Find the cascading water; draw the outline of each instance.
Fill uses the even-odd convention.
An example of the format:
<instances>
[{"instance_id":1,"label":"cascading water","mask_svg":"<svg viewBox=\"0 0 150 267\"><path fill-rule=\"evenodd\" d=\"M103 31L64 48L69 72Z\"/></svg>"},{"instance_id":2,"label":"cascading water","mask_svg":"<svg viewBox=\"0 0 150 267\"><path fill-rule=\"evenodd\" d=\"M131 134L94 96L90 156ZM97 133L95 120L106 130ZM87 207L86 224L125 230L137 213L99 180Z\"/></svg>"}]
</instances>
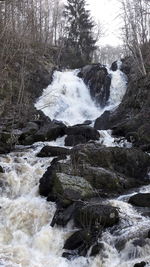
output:
<instances>
[{"instance_id":1,"label":"cascading water","mask_svg":"<svg viewBox=\"0 0 150 267\"><path fill-rule=\"evenodd\" d=\"M122 98L125 93L126 89L126 82L127 84L126 76L118 69L116 72L110 71L109 72L112 77L110 92L110 96L108 104L104 110L95 104L90 95L89 90L85 84L82 79L77 76L78 71L70 71L62 72L56 71L54 74L53 81L44 91L42 95L35 105L37 109L41 110L48 116L52 119L60 120L70 125L75 125L75 124L84 122L86 120L94 120L103 113L105 109L111 109L117 106L121 102Z\"/></svg>"},{"instance_id":2,"label":"cascading water","mask_svg":"<svg viewBox=\"0 0 150 267\"><path fill-rule=\"evenodd\" d=\"M39 100L35 105L37 109L42 109L43 112L52 119L60 120L70 125L75 125L73 124L81 123L85 120L89 119L92 120L96 118L97 114L99 114L100 110L94 103L91 98L88 90L82 79L77 77L77 71L69 71L63 72L55 71L53 79L53 83L44 90L43 94Z\"/></svg>"},{"instance_id":3,"label":"cascading water","mask_svg":"<svg viewBox=\"0 0 150 267\"><path fill-rule=\"evenodd\" d=\"M64 146L64 138L60 138L53 142L37 143L31 148L18 147L18 152L14 152L0 157L1 165L6 172L0 175L1 194L0 203L0 266L7 267L73 267L119 267L132 267L136 262L145 261L150 262L150 257L149 253L150 247L150 241L146 240L144 247L134 246L132 241L136 238L135 233L138 230L146 231L149 229L150 219L145 217L127 202L129 195L122 196L116 199L108 200L112 205L120 209L121 227L115 228L112 235L109 229L103 233L102 240L104 244L104 248L100 255L93 257L79 257L70 261L62 257L63 247L64 242L72 232L71 223L64 228L55 227L51 228L50 224L56 209L54 203L48 202L38 194L38 186L39 180L51 162L52 158L37 158L36 155L45 144L56 146ZM76 76L76 72L55 72L53 82L44 92L42 96L36 104L36 107L43 110L45 114L49 116L53 119L63 120L69 124L81 123L87 119L94 119L104 111L97 107L91 99L87 88L81 79ZM112 108L120 103L126 88L126 80L119 70L116 72L112 73L112 80L109 104ZM108 131L102 131L100 143L101 142L107 146L115 146L114 140ZM130 236L130 239L121 250L116 249L117 244L121 244L125 240L127 241ZM147 186L140 189L141 192L150 192L150 187Z\"/></svg>"}]
</instances>

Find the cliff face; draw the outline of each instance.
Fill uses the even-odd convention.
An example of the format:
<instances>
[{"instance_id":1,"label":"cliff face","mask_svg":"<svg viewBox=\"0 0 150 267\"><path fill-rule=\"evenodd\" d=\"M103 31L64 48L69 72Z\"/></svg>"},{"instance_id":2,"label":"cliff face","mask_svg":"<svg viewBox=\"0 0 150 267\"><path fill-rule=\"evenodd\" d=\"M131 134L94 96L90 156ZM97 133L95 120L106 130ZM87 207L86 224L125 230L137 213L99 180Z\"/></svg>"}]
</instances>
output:
<instances>
[{"instance_id":1,"label":"cliff face","mask_svg":"<svg viewBox=\"0 0 150 267\"><path fill-rule=\"evenodd\" d=\"M128 133L132 132L136 132L138 141L141 145L146 145L150 143L150 129L149 125L150 119L150 72L148 72L146 76L142 78L138 71L137 66L133 63L131 58L127 58L123 61L122 70L128 75L128 85L127 90L122 102L116 110L111 113L107 111L101 117L96 120L95 127L97 129L112 129L114 135L120 136L124 136L128 135ZM104 123L105 120L105 125Z\"/></svg>"}]
</instances>

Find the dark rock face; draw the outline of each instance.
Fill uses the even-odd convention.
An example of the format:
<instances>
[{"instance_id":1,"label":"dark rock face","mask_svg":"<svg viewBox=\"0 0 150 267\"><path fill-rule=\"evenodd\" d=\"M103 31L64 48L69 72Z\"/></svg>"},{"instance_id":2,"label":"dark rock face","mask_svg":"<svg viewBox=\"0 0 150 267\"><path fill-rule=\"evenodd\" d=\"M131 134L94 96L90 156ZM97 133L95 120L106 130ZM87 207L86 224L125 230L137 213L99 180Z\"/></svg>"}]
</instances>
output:
<instances>
[{"instance_id":1,"label":"dark rock face","mask_svg":"<svg viewBox=\"0 0 150 267\"><path fill-rule=\"evenodd\" d=\"M4 171L2 167L0 165L0 173L4 173Z\"/></svg>"},{"instance_id":2,"label":"dark rock face","mask_svg":"<svg viewBox=\"0 0 150 267\"><path fill-rule=\"evenodd\" d=\"M38 152L37 157L55 157L65 155L69 155L70 153L70 149L69 149L62 147L44 146L46 147L43 147L39 153Z\"/></svg>"},{"instance_id":3,"label":"dark rock face","mask_svg":"<svg viewBox=\"0 0 150 267\"><path fill-rule=\"evenodd\" d=\"M101 229L101 226L105 227L109 227L119 222L119 215L117 209L111 206L102 205L98 204L90 204L89 202L89 204L82 207L83 208L78 209L75 215L75 224L79 227L84 227L90 229Z\"/></svg>"},{"instance_id":4,"label":"dark rock face","mask_svg":"<svg viewBox=\"0 0 150 267\"><path fill-rule=\"evenodd\" d=\"M118 68L117 61L116 61L112 63L111 68L112 71L116 71Z\"/></svg>"},{"instance_id":5,"label":"dark rock face","mask_svg":"<svg viewBox=\"0 0 150 267\"><path fill-rule=\"evenodd\" d=\"M132 148L133 149L114 147L104 147L97 143L89 143L75 146L71 151L71 159L65 163L61 163L59 167L60 168L58 172L63 172L64 174L82 177L88 181L92 186L99 194L112 196L118 194L125 192L125 190L149 183L148 174L149 167L150 163L150 159L149 155L145 153L140 150Z\"/></svg>"},{"instance_id":6,"label":"dark rock face","mask_svg":"<svg viewBox=\"0 0 150 267\"><path fill-rule=\"evenodd\" d=\"M100 130L108 130L110 127L109 119L110 117L110 111L105 111L100 117L96 119L94 126L95 129Z\"/></svg>"},{"instance_id":7,"label":"dark rock face","mask_svg":"<svg viewBox=\"0 0 150 267\"><path fill-rule=\"evenodd\" d=\"M83 125L76 125L71 127L67 127L65 131L68 136L65 139L65 145L68 146L74 146L78 144L84 144L88 142L90 140L98 140L100 136L99 132L95 129L87 125L81 124Z\"/></svg>"},{"instance_id":8,"label":"dark rock face","mask_svg":"<svg viewBox=\"0 0 150 267\"><path fill-rule=\"evenodd\" d=\"M67 135L79 135L85 137L85 138L87 141L92 140L98 140L100 136L98 131L95 129L89 126L82 125L84 126L74 126L66 128L66 131L65 131Z\"/></svg>"},{"instance_id":9,"label":"dark rock face","mask_svg":"<svg viewBox=\"0 0 150 267\"><path fill-rule=\"evenodd\" d=\"M79 145L72 149L72 154L71 156L73 161L78 162L78 164L81 162L85 162L95 167L100 167L111 170L112 171L120 173L128 177L129 177L142 180L143 179L144 179L147 173L150 162L150 156L137 149L133 149L114 147L103 147L99 144L87 144L85 145Z\"/></svg>"},{"instance_id":10,"label":"dark rock face","mask_svg":"<svg viewBox=\"0 0 150 267\"><path fill-rule=\"evenodd\" d=\"M81 135L70 135L66 137L65 140L65 146L74 146L80 144L85 144L87 142L85 137Z\"/></svg>"},{"instance_id":11,"label":"dark rock face","mask_svg":"<svg viewBox=\"0 0 150 267\"><path fill-rule=\"evenodd\" d=\"M90 89L90 93L93 99L95 99L97 103L101 105L103 107L105 106L108 100L110 94L110 90L111 78L107 71L107 69L103 66L99 64L95 64L91 65L88 65L82 68L81 69L78 75L78 76L84 80L85 84L87 84L88 85Z\"/></svg>"},{"instance_id":12,"label":"dark rock face","mask_svg":"<svg viewBox=\"0 0 150 267\"><path fill-rule=\"evenodd\" d=\"M129 203L140 207L150 207L150 193L140 193L135 195L131 197L130 196Z\"/></svg>"},{"instance_id":13,"label":"dark rock face","mask_svg":"<svg viewBox=\"0 0 150 267\"><path fill-rule=\"evenodd\" d=\"M150 115L150 89L149 91L150 85L150 76L149 72L145 77L140 77L142 76L138 73L137 66L133 62L132 58L125 58L123 62L121 69L123 72L127 74L128 78L128 85L127 90L123 98L122 102L117 109L109 114L105 115L105 124L101 123L103 122L104 114L97 120L95 126L96 129L108 129L108 128L113 130L113 134L117 136L126 136L130 132L137 132L139 139L137 146L144 146L147 150L146 145L149 146L150 142L150 129L149 125Z\"/></svg>"},{"instance_id":14,"label":"dark rock face","mask_svg":"<svg viewBox=\"0 0 150 267\"><path fill-rule=\"evenodd\" d=\"M137 263L133 266L136 267L142 267L146 266L146 262L139 262L141 263Z\"/></svg>"},{"instance_id":15,"label":"dark rock face","mask_svg":"<svg viewBox=\"0 0 150 267\"><path fill-rule=\"evenodd\" d=\"M45 141L51 141L55 140L59 137L63 137L61 136L65 135L65 130L66 126L64 124L60 125L52 123L50 119L47 116L45 119L39 120L35 123L31 125L33 125L37 124L37 127L31 128L25 127L27 128L23 129L23 133L20 135L19 139L19 143L25 145L30 145L34 143L34 142Z\"/></svg>"},{"instance_id":16,"label":"dark rock face","mask_svg":"<svg viewBox=\"0 0 150 267\"><path fill-rule=\"evenodd\" d=\"M47 170L44 174L42 178L40 180L39 191L40 195L47 197L52 191L53 185L54 185L54 181L53 172L54 172L56 167L58 163L58 159L56 158L51 162L51 166L47 168Z\"/></svg>"}]
</instances>

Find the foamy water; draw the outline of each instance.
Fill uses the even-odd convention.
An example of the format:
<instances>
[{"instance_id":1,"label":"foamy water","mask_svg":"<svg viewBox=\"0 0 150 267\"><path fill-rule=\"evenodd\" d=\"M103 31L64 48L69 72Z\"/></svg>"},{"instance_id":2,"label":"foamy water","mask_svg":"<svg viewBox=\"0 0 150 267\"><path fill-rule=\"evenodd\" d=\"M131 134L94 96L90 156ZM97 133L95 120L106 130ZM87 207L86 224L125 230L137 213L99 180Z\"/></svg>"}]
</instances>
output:
<instances>
[{"instance_id":1,"label":"foamy water","mask_svg":"<svg viewBox=\"0 0 150 267\"><path fill-rule=\"evenodd\" d=\"M31 148L18 148L18 152L11 153L0 157L0 164L4 169L6 173L0 175L0 191L1 195L0 202L0 266L7 267L81 267L133 267L136 262L146 261L150 262L150 240L145 238L146 244L142 247L133 245L133 240L144 231L148 232L150 224L150 217L145 218L139 211L127 203L129 196L135 194L123 195L116 199L109 200L108 203L118 208L121 220L119 226L114 226L114 233L109 229L104 232L100 241L104 243L104 248L99 255L93 258L87 257L79 257L70 261L62 257L64 241L70 236L73 231L72 225L70 223L64 228L55 226L53 229L50 224L56 209L55 203L47 202L45 198L40 196L38 192L39 180L42 176L51 162L53 158L37 158L36 155L44 145L64 146L64 137L58 139L54 142L37 143ZM80 78L76 77L76 72L55 72L53 83L45 90L42 96L37 102L36 107L43 110L46 115L53 119L63 120L69 124L81 123L86 119L94 119L99 116L102 110L94 104L90 97L88 89ZM126 82L120 71L115 72L117 73L112 73L112 80L109 104L114 107L119 104L124 94ZM126 142L117 144L115 139L111 135L111 131L100 131L101 135L99 142L107 146L128 146L132 145ZM125 247L119 251L115 245L121 240L126 240ZM150 192L150 186L145 186L140 189L141 192Z\"/></svg>"}]
</instances>

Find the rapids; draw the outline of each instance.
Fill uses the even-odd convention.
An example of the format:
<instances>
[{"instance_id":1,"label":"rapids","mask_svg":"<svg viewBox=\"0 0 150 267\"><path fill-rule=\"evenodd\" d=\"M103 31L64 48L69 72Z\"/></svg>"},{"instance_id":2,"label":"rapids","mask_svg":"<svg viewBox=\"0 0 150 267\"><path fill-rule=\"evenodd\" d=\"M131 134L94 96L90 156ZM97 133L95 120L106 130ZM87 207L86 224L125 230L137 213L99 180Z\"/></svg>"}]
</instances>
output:
<instances>
[{"instance_id":1,"label":"rapids","mask_svg":"<svg viewBox=\"0 0 150 267\"><path fill-rule=\"evenodd\" d=\"M133 245L133 241L138 238L136 234L138 229L139 234L144 231L147 232L150 226L150 217L142 217L142 210L137 210L126 202L133 193L132 191L129 195L124 195L116 199L112 199L108 201L114 206L119 208L121 220L119 226L113 226L113 235L111 229L107 229L103 234L101 241L105 244L101 254L95 257L79 257L69 261L61 256L63 251L63 245L68 236L73 232L71 222L64 228L56 226L52 228L50 224L56 209L55 204L51 202L47 202L45 198L39 196L38 189L39 180L42 176L50 164L52 158L37 158L36 155L45 144L56 146L64 146L64 137L56 139L56 142L35 143L32 147L17 147L15 152L5 155L0 155L0 164L6 172L0 175L0 191L1 195L0 200L0 266L5 267L80 267L132 267L134 264L143 260L150 263L150 239L145 239L145 245L142 247ZM94 119L104 111L97 107L91 99L87 88L81 79L76 76L76 72L55 72L53 82L48 88L44 90L43 94L36 104L36 107L43 110L45 114L53 118L64 121L68 124L82 123L86 119ZM108 108L113 108L119 104L125 92L126 84L126 80L122 73L118 70L115 74L112 73L112 78L111 91ZM101 137L100 142L107 146L114 146L118 145L112 137L110 131L101 131ZM146 186L136 191L145 192L150 192L150 186ZM122 146L130 146L128 142L120 144ZM124 240L127 241L123 248ZM122 247L122 251L118 249Z\"/></svg>"}]
</instances>

